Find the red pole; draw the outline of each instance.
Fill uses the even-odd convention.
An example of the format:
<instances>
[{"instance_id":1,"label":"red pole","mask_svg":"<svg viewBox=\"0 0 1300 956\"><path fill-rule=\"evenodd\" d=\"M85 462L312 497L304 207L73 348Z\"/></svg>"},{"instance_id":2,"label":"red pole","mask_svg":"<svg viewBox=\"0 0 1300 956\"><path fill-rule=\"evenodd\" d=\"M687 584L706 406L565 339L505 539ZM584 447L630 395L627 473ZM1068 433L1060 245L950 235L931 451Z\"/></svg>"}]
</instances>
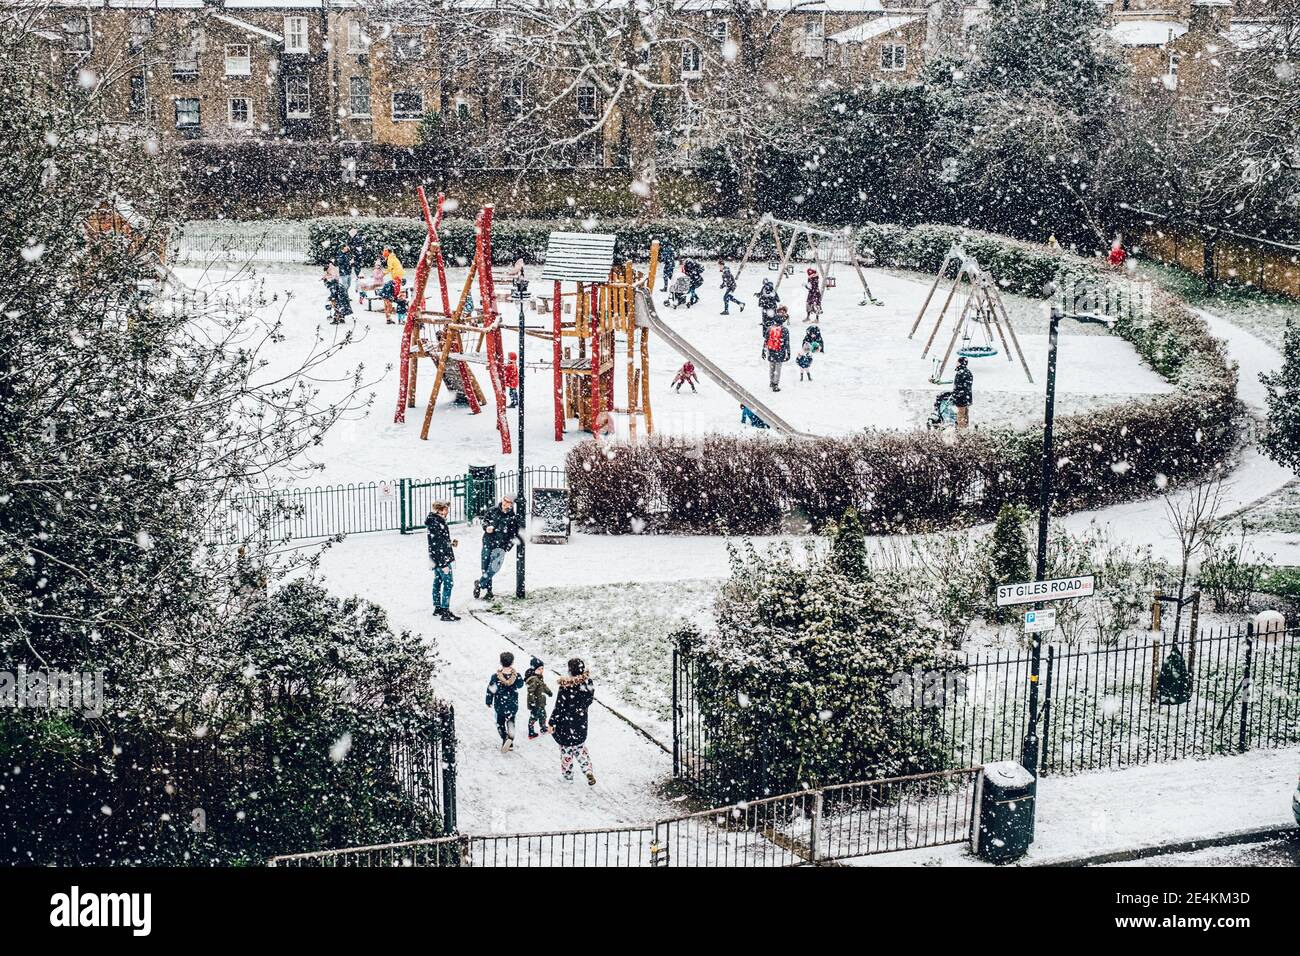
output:
<instances>
[{"instance_id":1,"label":"red pole","mask_svg":"<svg viewBox=\"0 0 1300 956\"><path fill-rule=\"evenodd\" d=\"M416 189L426 224L426 238L417 264L414 296L408 296L408 310L402 333L399 357L399 391L398 402L394 422L403 424L408 401L414 397L409 396L409 370L411 343L424 309L424 294L429 272L429 253L438 245L434 221L431 215L423 187Z\"/></svg>"},{"instance_id":2,"label":"red pole","mask_svg":"<svg viewBox=\"0 0 1300 956\"><path fill-rule=\"evenodd\" d=\"M487 365L496 400L497 414L497 426L501 436L502 454L508 454L511 450L511 441L506 409L504 386L504 364L503 345L492 275L491 227L494 206L486 204L479 215L479 227L476 239L477 255L479 266L479 287L484 305L484 317L489 330L486 334L487 356Z\"/></svg>"},{"instance_id":3,"label":"red pole","mask_svg":"<svg viewBox=\"0 0 1300 956\"><path fill-rule=\"evenodd\" d=\"M591 305L590 312L590 322L592 338L591 363L591 422L593 434L599 434L601 425L602 394L603 388L599 371L601 363L599 301L597 285L592 284L590 292Z\"/></svg>"},{"instance_id":4,"label":"red pole","mask_svg":"<svg viewBox=\"0 0 1300 956\"><path fill-rule=\"evenodd\" d=\"M439 193L437 199L436 212L432 226L434 247L435 261L438 274L441 292L442 309L445 317L450 317L450 307L445 265L437 232L441 222L445 200L445 193Z\"/></svg>"},{"instance_id":5,"label":"red pole","mask_svg":"<svg viewBox=\"0 0 1300 956\"><path fill-rule=\"evenodd\" d=\"M553 289L553 358L555 439L558 443L563 441L565 418L563 402L562 343L561 281L555 279Z\"/></svg>"}]
</instances>

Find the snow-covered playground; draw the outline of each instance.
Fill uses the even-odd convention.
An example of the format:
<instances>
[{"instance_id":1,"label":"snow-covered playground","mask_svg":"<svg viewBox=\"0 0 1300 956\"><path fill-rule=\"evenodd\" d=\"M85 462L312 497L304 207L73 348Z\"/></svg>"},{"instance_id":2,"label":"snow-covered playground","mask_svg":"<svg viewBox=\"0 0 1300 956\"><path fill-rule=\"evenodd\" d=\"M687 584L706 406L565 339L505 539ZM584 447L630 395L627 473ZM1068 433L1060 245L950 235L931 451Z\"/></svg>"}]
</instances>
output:
<instances>
[{"instance_id":1,"label":"snow-covered playground","mask_svg":"<svg viewBox=\"0 0 1300 956\"><path fill-rule=\"evenodd\" d=\"M770 393L756 295L763 281L777 276L762 262L751 263L739 277L738 296L747 306L722 316L717 264L705 261L705 281L697 306L675 309L665 307L661 281L654 296L661 319L802 432L831 435L867 428L922 429L943 386L930 384L933 358L951 332L954 320L947 318L929 358L921 355L937 306L933 307L915 336L908 336L934 277L870 269L870 287L883 305L859 305L863 295L850 271L825 293L821 330L827 348L814 356L811 381L801 382L793 359L785 365L781 393ZM348 372L360 368L376 399L367 416L355 415L333 428L310 458L324 467L313 478L321 484L392 480L400 476L460 475L470 463L514 467L514 458L501 456L490 408L475 416L443 390L427 442L419 439L420 420L433 378L432 365L421 367L416 410L403 424L393 424L401 326L386 324L382 311L366 311L353 295L354 316L347 324L329 325L319 270L304 266L263 267L256 270L179 267L181 280L212 295L247 296L259 289L268 301L260 310L266 321L282 320L284 337L268 355L267 375L301 361L314 347L352 335L353 342L316 370L322 402L350 386ZM1096 325L1063 324L1057 382L1058 412L1070 414L1171 388L1142 362L1128 343ZM1012 322L1034 375L1035 384L1004 354L971 361L976 386L971 425L1011 424L1027 428L1042 418L1042 383L1046 360L1047 305L1042 302L1006 295ZM656 433L669 436L754 432L741 424L738 403L702 373L697 394L671 385L685 359L659 336L650 337L651 398ZM571 418L564 442L556 443L552 432L551 379L548 346L530 338L525 358L528 464L561 465L569 447L587 437ZM802 267L777 290L790 311L791 350L797 353L805 331ZM448 268L449 286L458 290L467 272L464 266ZM620 371L615 375L617 401L622 405L625 386ZM616 433L626 436L626 416L614 414ZM515 333L505 333L506 349L516 351ZM501 304L508 321L514 321L514 303ZM528 324L543 324L546 318L529 311Z\"/></svg>"}]
</instances>

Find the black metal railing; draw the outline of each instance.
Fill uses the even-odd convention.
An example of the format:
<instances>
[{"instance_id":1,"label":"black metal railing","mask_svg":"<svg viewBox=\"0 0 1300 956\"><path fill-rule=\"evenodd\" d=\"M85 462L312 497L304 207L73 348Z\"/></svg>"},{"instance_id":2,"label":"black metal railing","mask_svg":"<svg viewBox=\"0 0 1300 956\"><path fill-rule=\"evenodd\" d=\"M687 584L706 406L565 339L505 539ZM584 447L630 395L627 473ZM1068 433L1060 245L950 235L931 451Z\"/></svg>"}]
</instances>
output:
<instances>
[{"instance_id":1,"label":"black metal railing","mask_svg":"<svg viewBox=\"0 0 1300 956\"><path fill-rule=\"evenodd\" d=\"M1300 744L1300 629L1265 637L1247 628L1204 631L1196 638L1144 637L1093 649L1053 644L1043 648L1039 774L1070 773ZM969 654L938 677L939 690L928 699L920 693L902 701L888 718L919 744L918 752L932 755L938 766L968 766L1000 760L1020 760L1026 727L1030 663L1028 650ZM711 691L698 685L695 660L675 649L673 663L673 773L704 799L760 795L781 783L769 781L762 741L756 740L730 710L701 707L701 695ZM1186 686L1180 703L1161 682L1175 645L1186 666ZM892 681L897 675L880 674L881 681Z\"/></svg>"}]
</instances>

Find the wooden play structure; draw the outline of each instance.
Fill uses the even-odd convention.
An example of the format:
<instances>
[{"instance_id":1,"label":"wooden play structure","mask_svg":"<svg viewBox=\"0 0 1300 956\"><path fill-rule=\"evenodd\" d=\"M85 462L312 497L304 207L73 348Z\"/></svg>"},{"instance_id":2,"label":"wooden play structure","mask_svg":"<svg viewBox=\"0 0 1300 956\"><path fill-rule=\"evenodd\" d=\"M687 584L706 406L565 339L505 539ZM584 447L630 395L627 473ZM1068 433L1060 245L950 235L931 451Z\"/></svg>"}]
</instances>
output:
<instances>
[{"instance_id":1,"label":"wooden play structure","mask_svg":"<svg viewBox=\"0 0 1300 956\"><path fill-rule=\"evenodd\" d=\"M951 282L921 356L928 354L947 316L952 313L956 318L952 334L942 360L936 359L931 381L939 384L955 349L958 355L969 359L994 357L999 353L994 341L995 333L1009 362L1013 361L1011 351L1013 347L1029 383L1034 380L1011 323L997 283L992 275L981 268L977 260L958 245L952 245L923 303L909 335L909 339L915 336L938 289L952 272Z\"/></svg>"},{"instance_id":2,"label":"wooden play structure","mask_svg":"<svg viewBox=\"0 0 1300 956\"><path fill-rule=\"evenodd\" d=\"M638 286L653 288L658 265L658 241L652 243L647 271L639 274L632 263L615 264L615 236L607 234L556 232L549 235L546 262L541 278L552 283L551 291L539 301L544 309L549 304L552 322L551 328L556 440L562 440L566 419L576 419L580 429L599 435L611 430L610 413L627 414L630 440L636 440L639 418L643 420L646 435L654 433L649 381L649 329L637 326L633 292ZM616 405L614 384L619 335L625 347L627 404L622 407ZM571 346L564 345L565 338L575 340ZM573 283L572 290L565 291L565 283Z\"/></svg>"},{"instance_id":3,"label":"wooden play structure","mask_svg":"<svg viewBox=\"0 0 1300 956\"><path fill-rule=\"evenodd\" d=\"M646 435L653 432L649 382L649 329L637 327L632 293L639 287L654 285L659 243L653 243L648 271L639 274L631 263L614 264L614 235L557 232L550 235L543 279L552 283L550 290L525 298L534 313L549 317L549 324L523 325L526 336L550 342L545 360L528 362L518 371L549 368L553 371L555 439L562 442L568 419L576 419L580 429L599 434L609 430L611 411L628 415L630 436L634 441L642 418ZM420 359L431 361L435 375L422 422L421 439L428 438L439 395L445 384L460 393L476 415L487 402L471 368L477 364L487 368L496 405L496 418L503 454L510 452L511 440L506 414L504 329L518 332L520 326L502 318L492 270L492 205L484 206L476 220L476 248L471 266L453 309L438 235L445 198L441 193L432 212L422 189L419 194L426 230L402 338L396 422L404 422L406 408L415 406ZM618 408L613 391L620 335L625 346L628 401ZM441 310L426 307L426 287L434 270L440 285Z\"/></svg>"},{"instance_id":4,"label":"wooden play structure","mask_svg":"<svg viewBox=\"0 0 1300 956\"><path fill-rule=\"evenodd\" d=\"M779 273L774 284L778 290L784 277L795 274L794 261L810 262L819 274L823 290L837 286L836 265L846 265L851 267L863 289L863 298L858 305L883 305L871 292L865 272L865 266L848 231L831 231L817 228L807 223L782 221L766 214L756 223L736 274L737 281L757 249L759 241L766 235L771 238L775 256L768 260L768 269Z\"/></svg>"}]
</instances>

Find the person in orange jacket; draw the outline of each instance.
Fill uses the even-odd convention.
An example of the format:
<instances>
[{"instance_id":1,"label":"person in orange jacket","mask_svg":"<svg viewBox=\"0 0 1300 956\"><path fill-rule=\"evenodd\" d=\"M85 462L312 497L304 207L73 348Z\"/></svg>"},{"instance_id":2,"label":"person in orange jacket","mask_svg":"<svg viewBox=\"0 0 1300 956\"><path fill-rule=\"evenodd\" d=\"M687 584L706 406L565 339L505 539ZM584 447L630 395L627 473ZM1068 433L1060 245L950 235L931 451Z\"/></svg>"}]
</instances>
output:
<instances>
[{"instance_id":1,"label":"person in orange jacket","mask_svg":"<svg viewBox=\"0 0 1300 956\"><path fill-rule=\"evenodd\" d=\"M512 352L508 354L508 360L504 368L504 384L508 392L508 407L512 408L517 407L518 401L519 371L516 353Z\"/></svg>"}]
</instances>

